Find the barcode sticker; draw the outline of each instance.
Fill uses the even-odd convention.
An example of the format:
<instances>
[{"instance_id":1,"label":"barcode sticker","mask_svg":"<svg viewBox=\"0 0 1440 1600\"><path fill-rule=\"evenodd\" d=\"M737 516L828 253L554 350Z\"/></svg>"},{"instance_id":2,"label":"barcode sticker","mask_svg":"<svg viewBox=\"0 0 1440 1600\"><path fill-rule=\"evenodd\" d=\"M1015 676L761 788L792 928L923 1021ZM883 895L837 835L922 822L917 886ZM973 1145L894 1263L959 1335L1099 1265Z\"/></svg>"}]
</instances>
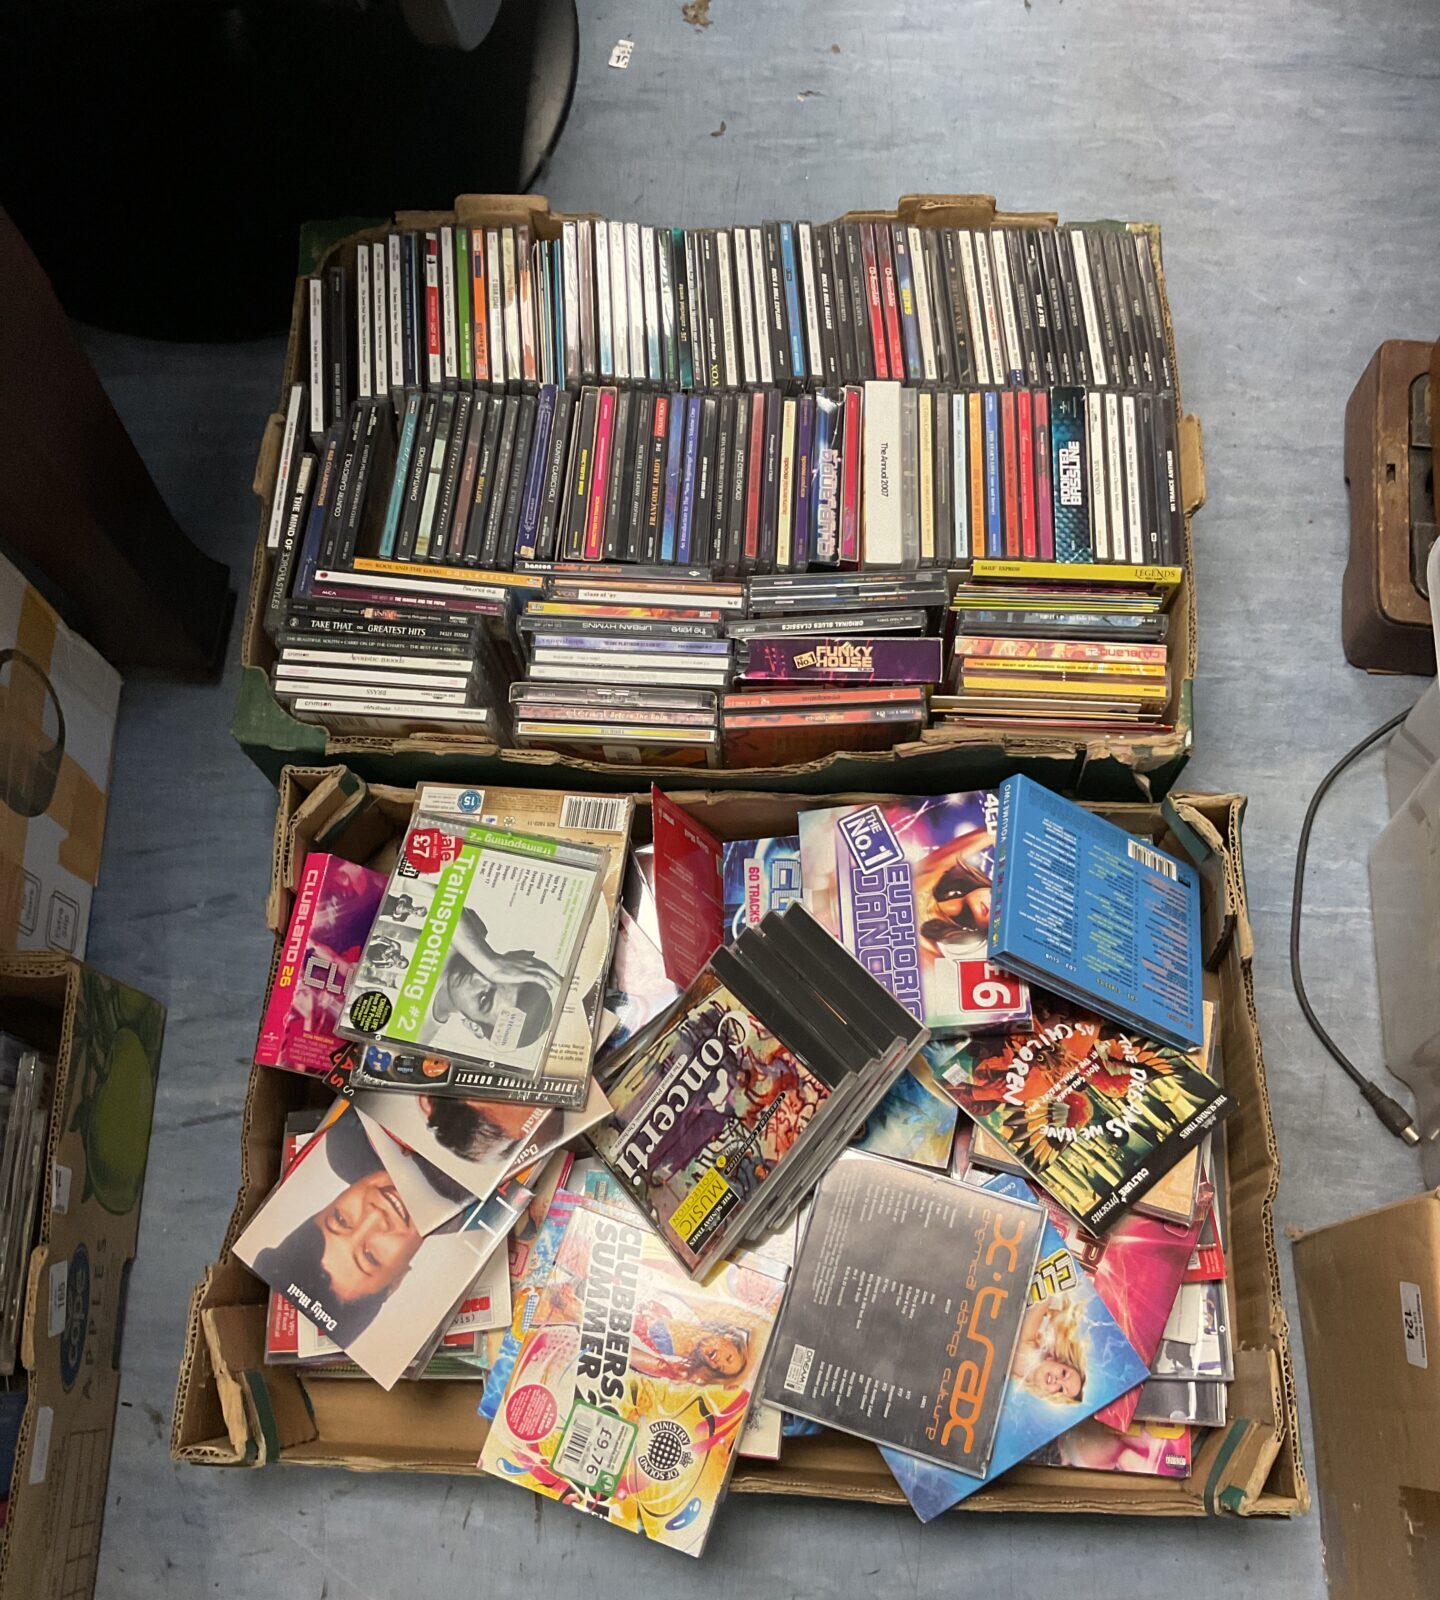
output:
<instances>
[{"instance_id":1,"label":"barcode sticker","mask_svg":"<svg viewBox=\"0 0 1440 1600\"><path fill-rule=\"evenodd\" d=\"M633 1447L638 1430L635 1425L576 1398L566 1424L554 1462L555 1468L579 1487L593 1490L602 1496L613 1495Z\"/></svg>"},{"instance_id":2,"label":"barcode sticker","mask_svg":"<svg viewBox=\"0 0 1440 1600\"><path fill-rule=\"evenodd\" d=\"M1174 881L1178 881L1178 870L1177 863L1166 855L1133 839L1128 842L1127 848L1130 858Z\"/></svg>"},{"instance_id":3,"label":"barcode sticker","mask_svg":"<svg viewBox=\"0 0 1440 1600\"><path fill-rule=\"evenodd\" d=\"M560 827L590 831L624 833L628 831L629 802L625 797L568 795L563 798Z\"/></svg>"},{"instance_id":4,"label":"barcode sticker","mask_svg":"<svg viewBox=\"0 0 1440 1600\"><path fill-rule=\"evenodd\" d=\"M815 1349L797 1343L793 1348L791 1357L787 1368L784 1384L786 1389L801 1395L805 1394L809 1375L815 1356Z\"/></svg>"},{"instance_id":5,"label":"barcode sticker","mask_svg":"<svg viewBox=\"0 0 1440 1600\"><path fill-rule=\"evenodd\" d=\"M1402 1326L1407 1360L1411 1365L1428 1370L1428 1351L1421 1290L1417 1284L1402 1281L1400 1285L1402 1312Z\"/></svg>"}]
</instances>

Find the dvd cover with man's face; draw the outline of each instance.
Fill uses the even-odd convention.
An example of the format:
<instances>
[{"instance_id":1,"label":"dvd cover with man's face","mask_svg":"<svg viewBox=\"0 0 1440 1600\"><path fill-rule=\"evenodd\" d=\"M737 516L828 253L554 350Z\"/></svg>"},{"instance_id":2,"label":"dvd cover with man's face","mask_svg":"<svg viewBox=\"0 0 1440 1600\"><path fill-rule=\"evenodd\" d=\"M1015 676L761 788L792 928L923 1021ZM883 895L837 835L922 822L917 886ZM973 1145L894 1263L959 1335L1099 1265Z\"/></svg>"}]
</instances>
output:
<instances>
[{"instance_id":1,"label":"dvd cover with man's face","mask_svg":"<svg viewBox=\"0 0 1440 1600\"><path fill-rule=\"evenodd\" d=\"M345 1037L461 1060L493 1061L532 1075L544 1060L591 913L604 861L603 852L490 827L435 823L421 815L408 830L385 897L352 979L338 1030Z\"/></svg>"},{"instance_id":2,"label":"dvd cover with man's face","mask_svg":"<svg viewBox=\"0 0 1440 1600\"><path fill-rule=\"evenodd\" d=\"M570 794L556 791L426 785L416 810L433 819L441 834L458 836L471 826L508 830L568 847L590 848L605 859L600 885L563 997L558 1022L537 1067L515 1066L495 1052L486 1058L477 1039L468 1054L432 1048L407 1047L377 1036L363 1042L351 1077L354 1086L408 1091L434 1097L476 1098L579 1110L585 1106L612 949L634 801L626 795ZM405 885L389 896L402 922L412 927L420 920L421 897ZM522 928L526 947L544 955L539 926Z\"/></svg>"},{"instance_id":3,"label":"dvd cover with man's face","mask_svg":"<svg viewBox=\"0 0 1440 1600\"><path fill-rule=\"evenodd\" d=\"M391 1389L445 1324L493 1251L504 1241L504 1231L473 1225L470 1198L448 1184L353 1107L345 1105L307 1146L235 1243L235 1255L294 1307L297 1314L329 1337L383 1388Z\"/></svg>"}]
</instances>

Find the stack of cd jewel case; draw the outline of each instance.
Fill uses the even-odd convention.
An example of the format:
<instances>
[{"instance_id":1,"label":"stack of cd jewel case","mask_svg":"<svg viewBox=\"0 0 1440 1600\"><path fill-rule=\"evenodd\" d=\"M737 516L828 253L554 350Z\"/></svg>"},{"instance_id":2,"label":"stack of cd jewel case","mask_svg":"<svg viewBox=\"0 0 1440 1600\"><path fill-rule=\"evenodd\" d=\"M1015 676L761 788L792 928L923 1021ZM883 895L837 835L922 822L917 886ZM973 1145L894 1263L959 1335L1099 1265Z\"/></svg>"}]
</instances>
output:
<instances>
[{"instance_id":1,"label":"stack of cd jewel case","mask_svg":"<svg viewBox=\"0 0 1440 1600\"><path fill-rule=\"evenodd\" d=\"M447 223L360 240L308 282L302 320L307 361L292 374L266 536L270 560L263 623L276 648L274 690L292 714L338 731L473 737L625 764L764 766L904 743L932 726L986 725L1138 733L1173 731L1176 679L1168 652L1082 660L1076 646L1109 642L1115 614L1160 621L1184 579L1186 548L1175 381L1156 241L1143 226L949 228L875 219L685 229L601 218L534 219L534 225ZM864 629L808 628L757 608L770 578L832 579L830 600L851 598L843 579L918 576L946 580L956 604L913 628L914 599L901 594ZM549 580L565 573L581 579L672 576L708 590L687 597L689 630L654 612L603 632L571 605L528 627L555 599ZM975 631L1023 647L956 656L950 638L968 603L1009 620ZM1070 618L1061 650L1015 620ZM576 685L639 691L598 700L559 692ZM691 691L684 704L642 698L648 689ZM777 703L731 703L753 690Z\"/></svg>"},{"instance_id":2,"label":"stack of cd jewel case","mask_svg":"<svg viewBox=\"0 0 1440 1600\"><path fill-rule=\"evenodd\" d=\"M46 1147L50 1063L8 1035L0 1035L0 1112L4 1112L0 1130L0 1376L15 1373L26 1273Z\"/></svg>"},{"instance_id":3,"label":"stack of cd jewel case","mask_svg":"<svg viewBox=\"0 0 1440 1600\"><path fill-rule=\"evenodd\" d=\"M607 1071L605 1086L614 1114L591 1133L592 1144L683 1265L698 1278L718 1258L784 1224L929 1036L928 1031L796 904L768 915L729 946L719 948L676 1004L634 1038Z\"/></svg>"},{"instance_id":4,"label":"stack of cd jewel case","mask_svg":"<svg viewBox=\"0 0 1440 1600\"><path fill-rule=\"evenodd\" d=\"M1116 224L959 230L892 221L770 221L757 225L687 230L597 217L562 221L557 238L539 238L529 226L442 225L423 231L403 229L356 245L353 273L336 263L307 281L308 426L317 442L357 398L402 401L410 391L514 399L551 384L571 393L597 385L702 395L773 387L791 394L885 379L930 388L1080 385L1088 388L1160 393L1174 390L1155 244L1146 231Z\"/></svg>"}]
</instances>

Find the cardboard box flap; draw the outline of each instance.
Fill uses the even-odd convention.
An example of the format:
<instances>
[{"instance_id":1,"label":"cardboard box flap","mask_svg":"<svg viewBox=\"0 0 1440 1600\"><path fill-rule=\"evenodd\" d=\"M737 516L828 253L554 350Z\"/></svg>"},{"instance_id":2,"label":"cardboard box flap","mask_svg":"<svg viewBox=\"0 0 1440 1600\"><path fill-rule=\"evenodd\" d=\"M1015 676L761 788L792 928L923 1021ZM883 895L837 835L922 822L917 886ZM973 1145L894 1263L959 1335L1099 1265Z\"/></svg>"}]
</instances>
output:
<instances>
[{"instance_id":1,"label":"cardboard box flap","mask_svg":"<svg viewBox=\"0 0 1440 1600\"><path fill-rule=\"evenodd\" d=\"M261 1305L216 1306L201 1313L202 1328L229 1438L236 1453L259 1464L278 1459L286 1448L316 1438L315 1423L302 1386L293 1369L264 1365L265 1307Z\"/></svg>"},{"instance_id":2,"label":"cardboard box flap","mask_svg":"<svg viewBox=\"0 0 1440 1600\"><path fill-rule=\"evenodd\" d=\"M1205 459L1202 426L1197 415L1188 412L1181 415L1179 444L1180 454L1180 475L1183 509L1187 516L1192 516L1204 505L1206 498Z\"/></svg>"},{"instance_id":3,"label":"cardboard box flap","mask_svg":"<svg viewBox=\"0 0 1440 1600\"><path fill-rule=\"evenodd\" d=\"M462 225L524 225L540 227L547 237L558 234L560 219L555 218L553 227L545 227L552 220L548 198L538 195L499 195L465 194L455 198L453 220ZM404 226L417 226L407 221ZM442 219L447 222L452 219L448 216Z\"/></svg>"},{"instance_id":4,"label":"cardboard box flap","mask_svg":"<svg viewBox=\"0 0 1440 1600\"><path fill-rule=\"evenodd\" d=\"M296 814L295 839L304 842L306 850L333 851L343 839L348 839L351 853L358 859L365 860L386 841L391 831L387 822L376 810L376 800L369 787L347 769L341 768L327 784L317 790Z\"/></svg>"},{"instance_id":5,"label":"cardboard box flap","mask_svg":"<svg viewBox=\"0 0 1440 1600\"><path fill-rule=\"evenodd\" d=\"M338 814L345 814L364 800L365 790L363 783L345 768L328 769L325 781L310 792L291 817L288 827L276 836L271 887L267 901L267 925L278 934L283 934L288 924L291 903L305 858L312 849L327 848L316 841L316 837L327 833Z\"/></svg>"},{"instance_id":6,"label":"cardboard box flap","mask_svg":"<svg viewBox=\"0 0 1440 1600\"><path fill-rule=\"evenodd\" d=\"M1229 818L1222 808L1214 819L1198 806L1175 796L1162 802L1162 813L1180 850L1196 867L1206 888L1202 906L1203 959L1206 967L1213 970L1225 954L1242 911L1229 858ZM1216 797L1214 806L1224 808L1226 797Z\"/></svg>"},{"instance_id":7,"label":"cardboard box flap","mask_svg":"<svg viewBox=\"0 0 1440 1600\"><path fill-rule=\"evenodd\" d=\"M209 1268L192 1293L187 1321L186 1347L178 1375L171 1425L170 1448L172 1459L196 1461L209 1465L237 1465L246 1460L246 1449L237 1450L230 1439L208 1346L200 1320L216 1279L225 1275L227 1265L220 1263Z\"/></svg>"},{"instance_id":8,"label":"cardboard box flap","mask_svg":"<svg viewBox=\"0 0 1440 1600\"><path fill-rule=\"evenodd\" d=\"M206 1329L206 1317L215 1325L215 1341L222 1340L225 1317L211 1317L237 1307L262 1316L263 1287L242 1263L227 1253L207 1270L192 1294L187 1325L186 1351L178 1376L170 1442L171 1458L213 1465L254 1464L259 1448L247 1422L232 1438L220 1395L212 1355L212 1340ZM234 1238L244 1221L233 1216L226 1238ZM235 1210L239 1212L246 1196L243 1188ZM227 1391L227 1398L238 1398L233 1391Z\"/></svg>"},{"instance_id":9,"label":"cardboard box flap","mask_svg":"<svg viewBox=\"0 0 1440 1600\"><path fill-rule=\"evenodd\" d=\"M305 1380L321 1443L301 1450L298 1457L315 1462L373 1464L376 1468L400 1465L428 1470L474 1470L489 1426L476 1414L476 1390L467 1383L437 1381L400 1384L388 1393L376 1385L348 1379L318 1376Z\"/></svg>"},{"instance_id":10,"label":"cardboard box flap","mask_svg":"<svg viewBox=\"0 0 1440 1600\"><path fill-rule=\"evenodd\" d=\"M1235 1379L1229 1390L1230 1421L1224 1430L1210 1430L1195 1462L1192 1476L1202 1483L1207 1510L1213 1514L1228 1512L1240 1515L1251 1515L1285 1437L1285 1405L1278 1364L1272 1350L1240 1347L1235 1350Z\"/></svg>"},{"instance_id":11,"label":"cardboard box flap","mask_svg":"<svg viewBox=\"0 0 1440 1600\"><path fill-rule=\"evenodd\" d=\"M893 208L855 208L845 212L839 220L847 222L920 223L923 218L926 225L972 228L989 228L995 224L996 204L993 196L978 194L928 195L903 195Z\"/></svg>"},{"instance_id":12,"label":"cardboard box flap","mask_svg":"<svg viewBox=\"0 0 1440 1600\"><path fill-rule=\"evenodd\" d=\"M264 424L252 480L252 489L261 502L262 521L268 525L273 490L276 484L279 459L282 447L286 413L277 411L271 413Z\"/></svg>"},{"instance_id":13,"label":"cardboard box flap","mask_svg":"<svg viewBox=\"0 0 1440 1600\"><path fill-rule=\"evenodd\" d=\"M392 863L398 823L410 815L414 793L366 783L345 766L287 770L286 782L293 782L292 772L304 773L311 781L296 792L296 804L287 829L277 834L271 886L267 900L267 924L278 935L285 932L306 856L314 850L335 854L361 865L387 871Z\"/></svg>"},{"instance_id":14,"label":"cardboard box flap","mask_svg":"<svg viewBox=\"0 0 1440 1600\"><path fill-rule=\"evenodd\" d=\"M435 230L442 226L451 224L457 219L454 209L447 210L433 209L406 209L396 211L394 215L394 228L402 230L418 231Z\"/></svg>"},{"instance_id":15,"label":"cardboard box flap","mask_svg":"<svg viewBox=\"0 0 1440 1600\"><path fill-rule=\"evenodd\" d=\"M1228 862L1236 903L1236 935L1241 959L1247 963L1253 960L1255 948L1252 923L1248 911L1248 897L1244 875L1242 830L1247 804L1245 796L1232 796L1230 800L1227 832Z\"/></svg>"}]
</instances>

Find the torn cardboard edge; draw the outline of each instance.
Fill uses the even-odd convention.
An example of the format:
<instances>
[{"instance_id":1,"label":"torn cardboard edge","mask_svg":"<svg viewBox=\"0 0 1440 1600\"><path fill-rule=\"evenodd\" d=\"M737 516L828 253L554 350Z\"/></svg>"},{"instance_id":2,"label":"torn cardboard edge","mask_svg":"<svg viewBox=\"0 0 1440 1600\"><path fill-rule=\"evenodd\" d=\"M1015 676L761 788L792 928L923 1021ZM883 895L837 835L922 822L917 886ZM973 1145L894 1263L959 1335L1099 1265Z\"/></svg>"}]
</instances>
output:
<instances>
[{"instance_id":1,"label":"torn cardboard edge","mask_svg":"<svg viewBox=\"0 0 1440 1600\"><path fill-rule=\"evenodd\" d=\"M374 772L390 757L407 766L406 777L442 778L444 761L484 761L487 781L548 784L573 771L625 789L647 788L652 780L675 782L691 771L697 782L726 787L807 788L829 770L853 787L848 764L868 755L903 769L885 782L913 793L939 783L923 775L929 757L955 763L961 787L987 782L985 766L999 750L1013 772L1031 759L1067 763L1067 790L1083 795L1111 796L1123 790L1142 799L1157 799L1175 782L1193 747L1193 683L1197 651L1192 518L1205 501L1204 439L1198 419L1184 410L1158 223L1111 221L1088 223L1144 236L1151 243L1180 420L1180 479L1184 509L1185 573L1170 612L1180 623L1172 640L1172 734L1097 738L1055 730L1045 737L981 726L932 729L920 740L879 752L838 752L814 762L755 769L690 769L593 762L546 750L514 749L462 734L387 734L378 723L374 735L338 734L292 717L270 693L268 670L275 653L262 625L272 563L267 538L289 388L304 377L305 278L296 282L284 369L275 410L264 426L253 482L261 509L242 639L242 683L231 733L274 782L284 761L312 758L373 763ZM554 212L543 195L458 195L451 210L397 210L392 226L422 231L448 225L528 226L538 238L558 237L564 221L598 214ZM985 194L905 194L891 210L852 210L837 220L888 221L967 228L1056 226L1056 212L1003 210ZM383 238L389 225L360 230L333 245L318 267L351 262L358 244Z\"/></svg>"},{"instance_id":2,"label":"torn cardboard edge","mask_svg":"<svg viewBox=\"0 0 1440 1600\"><path fill-rule=\"evenodd\" d=\"M1163 1480L1055 1469L1019 1468L966 1503L968 1509L1097 1512L1148 1515L1294 1515L1308 1508L1288 1326L1282 1300L1271 1210L1279 1173L1246 949L1249 939L1240 858L1244 797L1174 794L1163 808L1131 803L1095 806L1102 814L1173 847L1186 829L1226 870L1202 872L1209 993L1218 996L1226 1085L1238 1102L1228 1147L1236 1369L1230 1425L1205 1437L1190 1480ZM471 1384L410 1383L389 1393L345 1379L301 1379L292 1369L263 1366L264 1292L228 1249L276 1179L285 1115L299 1104L329 1098L301 1077L254 1068L243 1121L242 1181L221 1254L192 1296L171 1441L174 1459L204 1465L258 1465L265 1461L370 1469L473 1473L483 1438ZM342 768L287 768L282 777L268 920L281 936L305 853L320 837L338 854L372 862L409 818L415 791L361 781ZM844 1435L788 1441L780 1463L741 1460L731 1482L737 1491L897 1503L904 1498L872 1446ZM797 807L877 798L874 794L813 797L709 790L671 795L721 838L790 830ZM649 797L638 799L638 834L648 829Z\"/></svg>"}]
</instances>

